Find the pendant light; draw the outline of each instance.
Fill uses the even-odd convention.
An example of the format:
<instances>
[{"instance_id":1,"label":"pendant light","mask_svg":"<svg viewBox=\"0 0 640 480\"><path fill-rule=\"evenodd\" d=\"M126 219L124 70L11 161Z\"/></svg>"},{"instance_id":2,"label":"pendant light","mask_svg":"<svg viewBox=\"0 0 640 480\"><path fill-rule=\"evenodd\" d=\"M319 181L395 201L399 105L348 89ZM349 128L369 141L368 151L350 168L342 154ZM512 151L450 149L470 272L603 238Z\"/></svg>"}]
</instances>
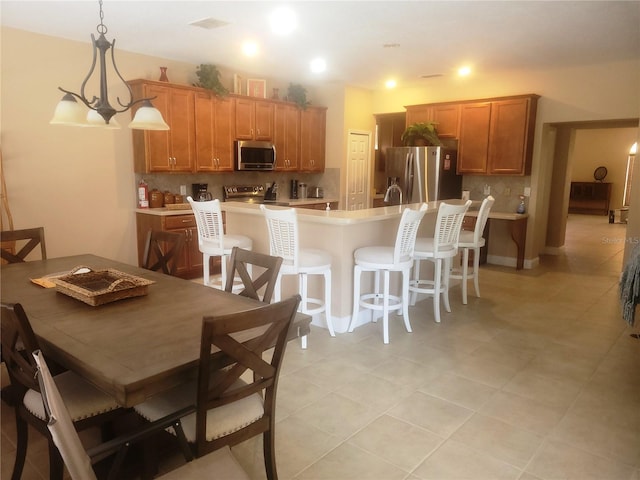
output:
<instances>
[{"instance_id":1,"label":"pendant light","mask_svg":"<svg viewBox=\"0 0 640 480\"><path fill-rule=\"evenodd\" d=\"M58 87L65 94L56 107L51 124L81 126L105 126L111 128L120 128L113 116L117 113L125 112L138 103L142 103L129 127L134 129L157 130L169 130L169 126L164 121L160 112L151 105L152 98L146 98L134 100L131 88L120 74L116 65L114 53L115 39L110 43L106 38L107 28L103 22L103 1L99 0L100 16L100 22L97 28L98 36L97 41L93 34L91 36L93 48L93 60L90 70L81 85L80 94L75 93ZM122 103L118 97L119 108L115 108L109 103L106 64L106 53L111 48L111 61L115 72L117 76L127 88L129 95L129 103ZM85 86L95 71L96 60L99 54L100 73L99 75L100 91L99 97L94 96L90 101L85 95ZM88 116L78 100L90 109Z\"/></svg>"}]
</instances>

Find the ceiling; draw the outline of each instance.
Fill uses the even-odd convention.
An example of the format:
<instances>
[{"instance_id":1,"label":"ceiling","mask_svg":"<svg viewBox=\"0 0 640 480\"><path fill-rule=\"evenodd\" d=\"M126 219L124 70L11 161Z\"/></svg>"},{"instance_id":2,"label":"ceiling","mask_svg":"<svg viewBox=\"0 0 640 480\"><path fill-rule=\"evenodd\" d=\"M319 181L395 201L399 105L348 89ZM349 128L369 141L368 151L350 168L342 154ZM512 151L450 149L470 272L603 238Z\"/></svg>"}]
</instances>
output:
<instances>
[{"instance_id":1,"label":"ceiling","mask_svg":"<svg viewBox=\"0 0 640 480\"><path fill-rule=\"evenodd\" d=\"M379 90L390 76L402 86L430 82L422 76L453 75L462 64L468 64L478 73L507 69L569 66L640 58L640 1L291 1L286 4L297 14L298 28L286 38L270 33L267 17L284 2L260 1L136 1L104 0L104 24L108 27L107 40L116 39L116 56L119 49L197 64L208 63L245 74L306 84L333 82ZM0 0L0 23L5 26L86 42L99 24L98 0L56 1ZM252 39L260 44L260 54L252 59L244 57L239 48L245 39ZM320 75L309 73L309 62L318 55L327 60L327 71ZM209 17L228 24L214 29L203 29L189 24Z\"/></svg>"}]
</instances>

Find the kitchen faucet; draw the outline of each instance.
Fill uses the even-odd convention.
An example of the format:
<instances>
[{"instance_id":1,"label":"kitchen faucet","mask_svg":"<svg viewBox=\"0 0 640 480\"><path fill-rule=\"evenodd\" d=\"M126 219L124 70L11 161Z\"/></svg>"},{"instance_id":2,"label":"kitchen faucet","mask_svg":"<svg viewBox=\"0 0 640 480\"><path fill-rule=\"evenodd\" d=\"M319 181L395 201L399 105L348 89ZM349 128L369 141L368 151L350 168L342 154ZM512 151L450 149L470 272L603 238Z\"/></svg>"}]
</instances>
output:
<instances>
[{"instance_id":1,"label":"kitchen faucet","mask_svg":"<svg viewBox=\"0 0 640 480\"><path fill-rule=\"evenodd\" d=\"M396 183L392 183L388 188L385 194L384 199L385 203L394 205L403 203L403 194L402 190ZM399 194L399 202L395 203L396 198ZM398 192L394 193L391 192Z\"/></svg>"}]
</instances>

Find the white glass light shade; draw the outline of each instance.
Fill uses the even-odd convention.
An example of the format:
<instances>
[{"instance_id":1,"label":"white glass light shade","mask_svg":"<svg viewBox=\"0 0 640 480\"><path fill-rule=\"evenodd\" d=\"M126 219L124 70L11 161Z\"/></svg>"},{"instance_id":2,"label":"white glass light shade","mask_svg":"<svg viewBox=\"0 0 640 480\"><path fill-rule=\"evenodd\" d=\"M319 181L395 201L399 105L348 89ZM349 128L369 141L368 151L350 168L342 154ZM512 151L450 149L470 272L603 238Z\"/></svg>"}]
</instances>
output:
<instances>
[{"instance_id":1,"label":"white glass light shade","mask_svg":"<svg viewBox=\"0 0 640 480\"><path fill-rule=\"evenodd\" d=\"M109 123L107 124L104 119L96 110L90 109L87 114L86 119L87 125L93 127L101 127L109 129L117 129L121 128L115 117L111 118Z\"/></svg>"},{"instance_id":2,"label":"white glass light shade","mask_svg":"<svg viewBox=\"0 0 640 480\"><path fill-rule=\"evenodd\" d=\"M169 130L169 126L165 122L160 111L153 106L149 100L145 100L137 111L132 121L128 126L132 129L155 130Z\"/></svg>"},{"instance_id":3,"label":"white glass light shade","mask_svg":"<svg viewBox=\"0 0 640 480\"><path fill-rule=\"evenodd\" d=\"M75 126L87 126L86 115L86 109L76 101L76 100L72 95L67 93L57 105L53 117L50 122L50 124Z\"/></svg>"}]
</instances>

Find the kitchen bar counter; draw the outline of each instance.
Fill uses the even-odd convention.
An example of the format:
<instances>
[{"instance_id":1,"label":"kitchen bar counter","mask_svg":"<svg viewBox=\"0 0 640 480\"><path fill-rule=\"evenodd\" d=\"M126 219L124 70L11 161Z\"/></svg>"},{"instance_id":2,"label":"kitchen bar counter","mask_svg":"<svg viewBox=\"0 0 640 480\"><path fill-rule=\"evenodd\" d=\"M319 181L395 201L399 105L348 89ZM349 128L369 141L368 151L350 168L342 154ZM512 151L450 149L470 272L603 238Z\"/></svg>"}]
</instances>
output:
<instances>
[{"instance_id":1,"label":"kitchen bar counter","mask_svg":"<svg viewBox=\"0 0 640 480\"><path fill-rule=\"evenodd\" d=\"M165 216L180 215L192 213L192 209L188 203L184 203L182 208L169 208L165 207L157 208L136 208L134 212L138 213L152 215ZM297 207L304 205L324 204L329 203L335 203L339 201L337 198L307 198L303 199L287 199L277 200L274 204L281 206ZM226 206L232 203L243 203L241 202L222 202L221 206L224 211Z\"/></svg>"}]
</instances>

